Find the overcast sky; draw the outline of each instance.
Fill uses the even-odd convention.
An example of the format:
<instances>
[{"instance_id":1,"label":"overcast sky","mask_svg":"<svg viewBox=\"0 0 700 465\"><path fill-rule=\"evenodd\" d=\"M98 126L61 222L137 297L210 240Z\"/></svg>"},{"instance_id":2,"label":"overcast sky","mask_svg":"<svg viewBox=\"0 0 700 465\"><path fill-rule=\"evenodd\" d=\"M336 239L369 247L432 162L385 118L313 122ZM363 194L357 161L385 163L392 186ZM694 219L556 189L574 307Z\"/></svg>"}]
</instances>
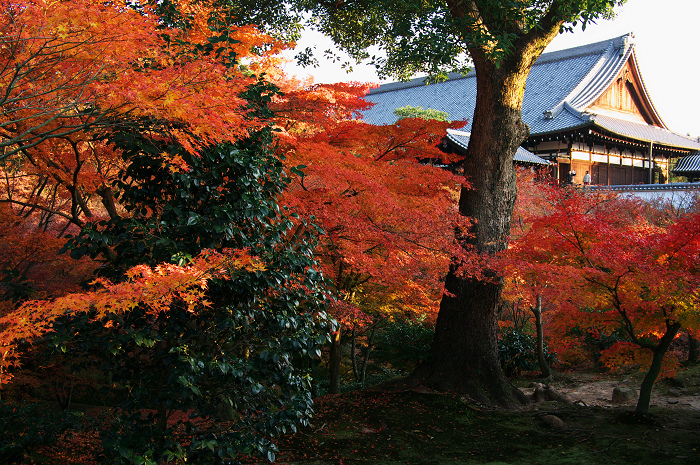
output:
<instances>
[{"instance_id":1,"label":"overcast sky","mask_svg":"<svg viewBox=\"0 0 700 465\"><path fill-rule=\"evenodd\" d=\"M595 25L591 25L583 32L579 27L575 32L558 36L546 51L553 51L613 38L632 32L635 36L637 57L645 84L653 102L662 118L670 129L683 134L700 135L700 94L697 89L700 78L700 0L630 0L618 10L617 17L610 21L602 21ZM318 68L299 69L290 65L287 69L289 73L301 76L311 74L316 82L362 81L377 82L378 78L371 67L354 66L355 72L348 74L337 64L325 62ZM319 53L328 48L333 48L333 44L317 34L306 34L298 44L298 49L316 45Z\"/></svg>"}]
</instances>

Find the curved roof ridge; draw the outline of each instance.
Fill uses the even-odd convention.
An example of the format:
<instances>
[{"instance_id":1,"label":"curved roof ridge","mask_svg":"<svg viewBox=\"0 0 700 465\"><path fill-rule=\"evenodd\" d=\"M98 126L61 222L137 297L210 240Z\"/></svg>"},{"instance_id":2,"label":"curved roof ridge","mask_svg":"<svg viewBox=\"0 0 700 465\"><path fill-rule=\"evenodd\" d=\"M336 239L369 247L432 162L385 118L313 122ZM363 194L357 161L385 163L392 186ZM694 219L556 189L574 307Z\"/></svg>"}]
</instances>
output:
<instances>
[{"instance_id":1,"label":"curved roof ridge","mask_svg":"<svg viewBox=\"0 0 700 465\"><path fill-rule=\"evenodd\" d=\"M602 44L608 43L600 58L569 94L564 97L557 105L544 112L547 119L555 118L564 108L566 102L580 113L585 107L596 99L605 91L634 50L633 34L629 33L620 37L578 48L588 50L589 54L602 50Z\"/></svg>"},{"instance_id":2,"label":"curved roof ridge","mask_svg":"<svg viewBox=\"0 0 700 465\"><path fill-rule=\"evenodd\" d=\"M543 53L537 60L534 66L555 61L566 60L577 57L595 54L604 52L611 47L615 47L616 44L626 45L626 41L629 36L633 36L632 32L628 34L594 43L556 51ZM422 87L427 85L427 76L420 76L406 81L398 81L381 84L378 87L370 89L368 95L373 95L415 87ZM446 81L442 82L453 81L468 78L473 78L476 74L473 68L467 74L457 73L449 73Z\"/></svg>"},{"instance_id":3,"label":"curved roof ridge","mask_svg":"<svg viewBox=\"0 0 700 465\"><path fill-rule=\"evenodd\" d=\"M624 46L629 37L633 37L633 33L631 32L620 36L604 40L597 42L551 52L543 53L538 59L536 64L539 64L582 56L590 55L598 53L603 53L609 49L611 45L615 48L615 45Z\"/></svg>"},{"instance_id":4,"label":"curved roof ridge","mask_svg":"<svg viewBox=\"0 0 700 465\"><path fill-rule=\"evenodd\" d=\"M578 95L572 95L570 102L574 107L582 109L595 101L610 85L627 61L634 47L632 43L621 53L617 53L617 49L610 50L604 57L605 61L598 71L597 76L593 76L587 84L579 89Z\"/></svg>"},{"instance_id":5,"label":"curved roof ridge","mask_svg":"<svg viewBox=\"0 0 700 465\"><path fill-rule=\"evenodd\" d=\"M634 72L637 74L638 80L642 88L643 94L646 98L655 118L657 118L663 128L667 130L670 130L661 117L652 100L645 83L638 64L636 56L636 51L632 50L632 61Z\"/></svg>"}]
</instances>

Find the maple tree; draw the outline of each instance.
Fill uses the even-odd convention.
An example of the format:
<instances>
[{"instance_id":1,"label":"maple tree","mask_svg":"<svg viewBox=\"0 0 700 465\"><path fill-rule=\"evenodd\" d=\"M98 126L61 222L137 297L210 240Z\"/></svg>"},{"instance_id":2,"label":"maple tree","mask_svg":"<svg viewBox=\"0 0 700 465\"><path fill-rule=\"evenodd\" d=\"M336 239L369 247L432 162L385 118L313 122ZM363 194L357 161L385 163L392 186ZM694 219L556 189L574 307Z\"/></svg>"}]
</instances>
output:
<instances>
[{"instance_id":1,"label":"maple tree","mask_svg":"<svg viewBox=\"0 0 700 465\"><path fill-rule=\"evenodd\" d=\"M252 82L248 75L237 72L236 63L226 59L248 57L262 42L277 44L232 18L227 32L209 30L212 10L186 2L167 2L156 5L156 11L169 14L166 24L175 24L180 16L169 9L174 6L190 14L187 28L167 29L151 16L144 24L141 17L128 10L123 17L103 5L85 2L50 10L56 22L85 6L90 13L76 19L60 38L43 42L36 30L49 27L40 16L41 8L29 9L8 25L37 20L36 29L26 28L17 38L33 45L39 60L25 65L25 75L41 76L40 67L60 66L63 74L96 72L94 80L70 81L81 84L75 88L51 81L48 85L56 89L54 99L30 96L47 111L31 113L29 106L23 110L29 121L38 121L53 132L44 132L29 141L15 140L16 155L6 151L6 180L11 204L42 214L43 224L59 219L85 228L96 238L101 237L101 218L124 222L127 216L111 183L128 166L113 145L113 135L133 125L162 133L165 139L182 143L188 151L194 150L193 141L214 142L224 133L236 135L259 126L241 104L240 89ZM354 229L341 211L353 203L345 201L338 174L328 166L302 177L304 186L288 196L292 203L307 213L316 213L317 199L305 190L309 183L332 183L328 197L335 197L331 214L324 215L324 228L337 234L324 253L327 273L342 260L347 267L336 274L340 294L346 297L360 288L350 283L360 275L404 287L400 295L403 300L414 300L415 308L433 305L440 288L438 270L444 268L445 248L434 245L443 241L451 245L449 234L436 239L431 207L445 220L450 216L449 193L444 187L458 183L437 168L420 166L414 158L435 159L442 156L434 147L444 127L429 128L429 123L407 122L401 128L391 127L385 135L371 127L338 120L347 120L367 104L358 98L367 91L367 84L292 87L283 77L277 80L288 95L273 99L279 125L302 141L297 151L282 143L281 152L288 151L292 170L296 161L307 162L333 146L318 131L334 128L333 138L345 137L342 158L369 148L384 151L376 157L387 165L386 179L402 179L408 176L400 170L412 171L423 191L411 193L397 181L384 191L395 198L393 204L403 203L401 220L391 224L392 204L368 195L378 186L370 163L350 169L368 194L358 196L355 206L369 212L381 205L381 214L354 218ZM124 250L96 241L89 245L90 254L98 257L97 250L110 257L112 269L122 273L130 266ZM165 81L182 91L140 95L133 91ZM437 184L435 203L423 209L423 222L415 211L418 196L428 194ZM195 63L203 67L197 82L188 88L186 66ZM98 45L109 51L110 72L99 74L103 57L93 54ZM186 167L179 155L164 154L162 160L177 169ZM77 50L62 64L57 59L67 42ZM81 29L90 16L107 19L93 25L89 36ZM338 305L340 319L346 309L350 315L359 315L354 305ZM224 112L214 99L223 95L229 98ZM210 47L221 43L236 50L223 53ZM118 35L117 20L125 27L133 26L129 33ZM255 66L274 75L277 71L264 62ZM197 102L215 113L204 119ZM434 287L427 293L424 285L413 281L417 276ZM168 106L172 100L188 102L174 109ZM89 114L76 114L75 108L89 108ZM7 131L15 130L16 122L8 120ZM371 231L364 243L354 241ZM143 56L151 57L148 66L143 66ZM76 95L86 96L84 102L75 100ZM421 231L410 231L417 225L424 227ZM124 266L118 267L116 260L125 260ZM391 237L405 239L395 244ZM351 317L345 323L362 321ZM171 257L163 255L159 258L167 262ZM342 235L338 225L347 226ZM323 191L315 186L314 195ZM346 249L339 253L338 243ZM39 4L48 10L54 6ZM164 45L162 36L170 36ZM19 91L24 81L15 86Z\"/></svg>"},{"instance_id":2,"label":"maple tree","mask_svg":"<svg viewBox=\"0 0 700 465\"><path fill-rule=\"evenodd\" d=\"M84 223L87 218L117 217L120 207L114 199L111 183L124 166L124 160L103 137L119 127L149 126L192 149L193 144L212 142L245 133L263 123L247 115L247 101L238 95L256 80L250 73L239 72L238 60L257 58L247 65L248 70L257 70L280 45L251 26L235 24L220 11L196 2L159 2L156 8L168 10L168 18L154 14L148 3L72 0L55 2L4 2L0 22L2 49L0 56L0 80L5 86L0 102L0 144L2 148L3 195L0 202L6 204L22 223L22 232L28 237L50 232L59 237ZM15 238L19 244L27 243L26 238ZM47 237L45 243L57 243L55 239ZM261 56L258 51L263 46L267 51ZM9 215L2 218L13 223Z\"/></svg>"},{"instance_id":3,"label":"maple tree","mask_svg":"<svg viewBox=\"0 0 700 465\"><path fill-rule=\"evenodd\" d=\"M312 252L314 228L285 213L277 201L289 182L280 160L272 151L274 145L268 105L277 88L256 77L279 44L252 26L241 26L207 3L182 1L159 3L155 10L147 4L70 0L61 2L8 2L2 30L7 44L2 78L7 85L2 123L6 180L14 184L6 203L49 215L38 219L27 214L24 222L64 232L47 218L56 216L82 229L68 245L72 258L89 256L104 263L92 290L44 301L30 301L0 319L1 382L6 382L21 362L17 349L19 341L49 341L61 352L88 354L128 396L112 428L104 434L103 445L110 456L125 463L155 463L164 460L232 460L244 453L275 459L270 437L309 421L311 401L307 359L318 356L328 322L324 310L326 291Z\"/></svg>"},{"instance_id":4,"label":"maple tree","mask_svg":"<svg viewBox=\"0 0 700 465\"><path fill-rule=\"evenodd\" d=\"M121 127L149 127L193 150L193 144L212 142L243 134L265 123L248 116L247 101L238 95L256 80L251 74L239 72L237 60L259 56L255 50L268 43L271 54L279 44L250 26L228 24L225 16L205 5L185 1L168 3L171 12L187 18L186 27L170 27L145 4L117 2L108 3L86 0L53 2L4 2L0 22L2 49L0 56L0 80L5 86L0 102L0 143L2 147L3 203L10 206L17 219L4 214L3 219L12 222L21 221L21 238L13 237L17 246L48 232L60 236L83 224L86 218L115 217L119 215L111 184L125 164L119 153L103 137ZM247 69L256 70L259 63L253 59ZM163 162L179 165L165 156ZM45 245L57 243L47 238Z\"/></svg>"},{"instance_id":5,"label":"maple tree","mask_svg":"<svg viewBox=\"0 0 700 465\"><path fill-rule=\"evenodd\" d=\"M540 276L533 262L519 256L523 260L527 260L524 264L512 255L507 255L508 259L501 261L497 256L490 265L505 277L503 294L504 304L510 309L502 315L504 324L512 328L509 337L526 337L523 327L533 319L535 327L535 354L542 377L549 377L552 373L545 351L544 324L543 313L545 308L557 305L556 294L549 291L555 280L548 281L549 276ZM514 208L510 233L510 243L517 243L529 230L533 221L551 212L552 208L546 197L553 188L553 181L545 170L537 171L521 167L516 172L518 191L518 198ZM501 334L509 332L502 326ZM528 309L532 319L526 313Z\"/></svg>"},{"instance_id":6,"label":"maple tree","mask_svg":"<svg viewBox=\"0 0 700 465\"><path fill-rule=\"evenodd\" d=\"M24 349L18 350L17 343L36 334L40 327L45 328L41 322L37 327L29 323L37 317L46 313L36 308L37 315L27 315L17 311L19 306L28 300L52 298L80 291L80 282L89 280L96 266L90 259L84 259L77 261L59 253L65 241L57 237L57 232L51 229L46 230L26 221L6 204L0 204L0 223L3 227L0 236L0 391L17 370L20 355L26 355ZM35 384L43 378L27 373L22 382L29 382ZM7 326L7 322L18 322L21 318L26 324L18 326L14 324Z\"/></svg>"},{"instance_id":7,"label":"maple tree","mask_svg":"<svg viewBox=\"0 0 700 465\"><path fill-rule=\"evenodd\" d=\"M575 325L600 331L621 328L627 339L614 345L603 354L602 362L611 367L633 363L648 367L641 388L636 410L639 415L647 413L653 384L664 367L663 362L671 343L681 328L696 329L700 323L700 314L697 309L700 278L700 230L697 211L675 216L666 215L640 201L618 197L609 193L593 193L567 188L548 188L543 197L550 208L531 217L522 235L513 241L508 252L512 272L517 280L528 284L537 293L546 292L557 300L557 325L570 328Z\"/></svg>"},{"instance_id":8,"label":"maple tree","mask_svg":"<svg viewBox=\"0 0 700 465\"><path fill-rule=\"evenodd\" d=\"M324 273L333 283L338 299L330 309L340 325L334 333L329 359L331 371L331 392L339 392L341 345L349 342L352 368L358 382L363 383L374 336L384 320L390 318L416 318L426 313L431 321L442 290L442 276L451 256L457 253L451 231L453 227L469 228L467 222L457 214L455 202L458 186L466 184L464 179L436 165L455 161L459 157L441 152L438 147L448 127L461 127L464 122L437 121L422 117L404 118L391 125L375 126L353 118L369 105L363 98L369 88L367 84L351 83L333 84L287 83L283 97L271 105L281 128L280 148L290 164L305 167L287 194L288 202L306 215L314 216L326 233L317 252L322 261ZM365 341L361 361L354 356L362 333Z\"/></svg>"},{"instance_id":9,"label":"maple tree","mask_svg":"<svg viewBox=\"0 0 700 465\"><path fill-rule=\"evenodd\" d=\"M477 74L477 95L469 145L463 167L472 188L460 190L459 213L475 220L473 234L462 240L465 246L491 255L506 248L512 213L516 198L516 187L512 159L517 149L528 134L528 127L522 122L521 111L526 80L533 64L555 36L579 23L585 24L612 15L612 8L625 0L528 0L406 1L397 6L391 1L369 1L337 2L298 0L294 2L314 12L316 27L330 37L354 59L369 59L368 47L377 46L385 54L373 59L381 75L409 79L418 72L427 72L432 80L446 79L448 71L466 72L469 67L468 56ZM415 371L411 380L440 388L460 391L487 403L509 405L525 400L520 391L511 385L500 369L497 347L497 311L502 289L500 280L483 281L460 271L457 260L450 269L446 282L447 291L442 300L430 359Z\"/></svg>"},{"instance_id":10,"label":"maple tree","mask_svg":"<svg viewBox=\"0 0 700 465\"><path fill-rule=\"evenodd\" d=\"M168 17L159 16L148 3L114 1L107 3L91 0L72 0L53 2L3 2L0 26L3 44L0 59L0 77L4 90L0 100L0 143L8 193L3 201L40 212L49 219L79 225L94 215L117 214L110 184L122 166L119 156L101 137L115 128L132 125L157 127L168 120L170 135L192 150L193 144L206 144L246 135L248 130L259 127L260 122L246 116L246 101L239 96L255 79L254 75L282 45L252 26L237 24L225 11L201 2L158 2L155 7L168 13ZM240 61L246 61L246 73L239 69Z\"/></svg>"},{"instance_id":11,"label":"maple tree","mask_svg":"<svg viewBox=\"0 0 700 465\"><path fill-rule=\"evenodd\" d=\"M327 322L323 308L326 292L312 254L313 239L304 224L284 214L276 199L289 181L278 158L272 152L272 130L268 128L240 141L211 147L192 156L181 145L178 153L188 168L179 170L162 164L157 154L172 143L138 133L115 135L114 141L129 162L120 182L120 201L129 215L87 224L69 246L74 256L87 254L107 260L102 272L113 280L98 279L101 290L26 304L5 324L13 324L3 335L29 334L20 325L25 324L41 335L50 323L52 343L73 352L89 354L130 394L121 406L125 412L103 438L104 447L117 461L154 463L164 459L202 460L206 457L236 458L240 454L257 454L274 460L275 447L268 438L307 421L311 413L310 384L303 360L318 356L319 346L327 339L319 332ZM250 93L267 92L269 85L262 83ZM177 411L188 413L173 423ZM144 417L142 408L153 412ZM40 317L43 327L32 320Z\"/></svg>"},{"instance_id":12,"label":"maple tree","mask_svg":"<svg viewBox=\"0 0 700 465\"><path fill-rule=\"evenodd\" d=\"M280 49L269 36L259 33L254 26L235 26L227 22L227 17L203 3L184 1L167 2L177 9L185 24L178 28L164 27L161 17L152 13L148 4L115 1L107 3L90 0L72 0L57 2L3 2L3 44L2 81L7 86L2 98L4 157L38 145L46 140L66 135L100 123L109 124L119 115L135 118L157 118L181 122L192 130L178 134L184 143L198 139L213 142L244 134L255 122L245 117L245 101L238 96L254 78L236 71L236 63L256 55L255 48L273 44L268 54Z\"/></svg>"},{"instance_id":13,"label":"maple tree","mask_svg":"<svg viewBox=\"0 0 700 465\"><path fill-rule=\"evenodd\" d=\"M86 261L77 262L57 253L65 241L57 237L55 231L37 230L33 225L24 223L21 217L6 205L0 204L0 222L3 226L0 236L0 269L4 279L0 287L0 299L8 309L13 307L12 302L21 301L29 297L51 297L79 290L78 282L91 274L94 265Z\"/></svg>"}]
</instances>

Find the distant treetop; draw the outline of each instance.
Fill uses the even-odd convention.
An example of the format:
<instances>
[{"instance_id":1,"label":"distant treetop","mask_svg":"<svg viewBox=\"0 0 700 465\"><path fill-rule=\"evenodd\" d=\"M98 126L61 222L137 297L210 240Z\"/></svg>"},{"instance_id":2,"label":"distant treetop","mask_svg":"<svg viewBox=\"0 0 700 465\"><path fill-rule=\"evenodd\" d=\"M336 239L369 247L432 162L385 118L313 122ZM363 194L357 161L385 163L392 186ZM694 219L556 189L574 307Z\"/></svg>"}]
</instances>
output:
<instances>
[{"instance_id":1,"label":"distant treetop","mask_svg":"<svg viewBox=\"0 0 700 465\"><path fill-rule=\"evenodd\" d=\"M431 108L425 109L421 107L405 106L394 110L394 114L397 116L399 120L406 118L416 118L431 119L446 122L451 122L449 119L449 113Z\"/></svg>"}]
</instances>

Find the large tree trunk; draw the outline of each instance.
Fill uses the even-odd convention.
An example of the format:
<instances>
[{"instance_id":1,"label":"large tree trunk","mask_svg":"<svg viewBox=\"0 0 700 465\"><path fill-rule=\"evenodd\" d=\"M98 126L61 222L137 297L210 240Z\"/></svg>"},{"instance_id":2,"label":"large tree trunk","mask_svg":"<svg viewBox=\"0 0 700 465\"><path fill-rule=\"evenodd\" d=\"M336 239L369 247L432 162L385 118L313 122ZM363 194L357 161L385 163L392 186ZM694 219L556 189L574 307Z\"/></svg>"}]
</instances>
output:
<instances>
[{"instance_id":1,"label":"large tree trunk","mask_svg":"<svg viewBox=\"0 0 700 465\"><path fill-rule=\"evenodd\" d=\"M442 390L454 390L468 394L473 398L486 404L515 405L522 397L519 391L511 386L500 367L497 344L497 317L502 288L502 280L489 270L490 281L482 281L460 274L458 267L452 266L446 280L446 292L441 303L430 359L419 367L414 375L423 383ZM462 189L459 203L460 213L476 220L473 236L463 240L466 247L475 247L477 252L491 254L505 249L516 195L515 176L512 159L515 152L528 133L527 127L521 122L520 109L522 98L505 98L509 89L501 83L509 79L501 75L505 70L492 69L492 79L477 79L477 102L473 127L465 165L465 174L473 188ZM519 86L522 92L527 73L519 77L524 82Z\"/></svg>"},{"instance_id":2,"label":"large tree trunk","mask_svg":"<svg viewBox=\"0 0 700 465\"><path fill-rule=\"evenodd\" d=\"M435 389L461 392L482 403L510 406L521 402L525 399L518 390L512 386L501 370L497 346L497 319L493 302L498 302L501 291L501 284L480 282L476 280L458 277L452 270L447 278L446 289L451 295L443 297L438 318L430 358L419 366L413 374L412 379Z\"/></svg>"},{"instance_id":3,"label":"large tree trunk","mask_svg":"<svg viewBox=\"0 0 700 465\"><path fill-rule=\"evenodd\" d=\"M479 253L493 254L506 248L516 194L516 188L513 155L530 132L520 116L526 80L532 66L547 45L558 32L558 26L546 29L537 31L517 42L511 57L496 64L490 54L478 45L469 46L477 75L477 97L471 136L464 166L465 175L473 188L462 188L459 203L460 214L477 220L470 237L460 239L467 248L472 247ZM488 282L460 274L458 266L452 265L446 280L446 291L442 301L436 324L436 330L430 358L418 367L411 377L412 381L443 390L456 390L486 404L508 406L525 401L525 396L508 381L500 367L497 343L497 318L503 280L487 269ZM450 2L455 16L470 13L458 11L464 5L460 2Z\"/></svg>"}]
</instances>

